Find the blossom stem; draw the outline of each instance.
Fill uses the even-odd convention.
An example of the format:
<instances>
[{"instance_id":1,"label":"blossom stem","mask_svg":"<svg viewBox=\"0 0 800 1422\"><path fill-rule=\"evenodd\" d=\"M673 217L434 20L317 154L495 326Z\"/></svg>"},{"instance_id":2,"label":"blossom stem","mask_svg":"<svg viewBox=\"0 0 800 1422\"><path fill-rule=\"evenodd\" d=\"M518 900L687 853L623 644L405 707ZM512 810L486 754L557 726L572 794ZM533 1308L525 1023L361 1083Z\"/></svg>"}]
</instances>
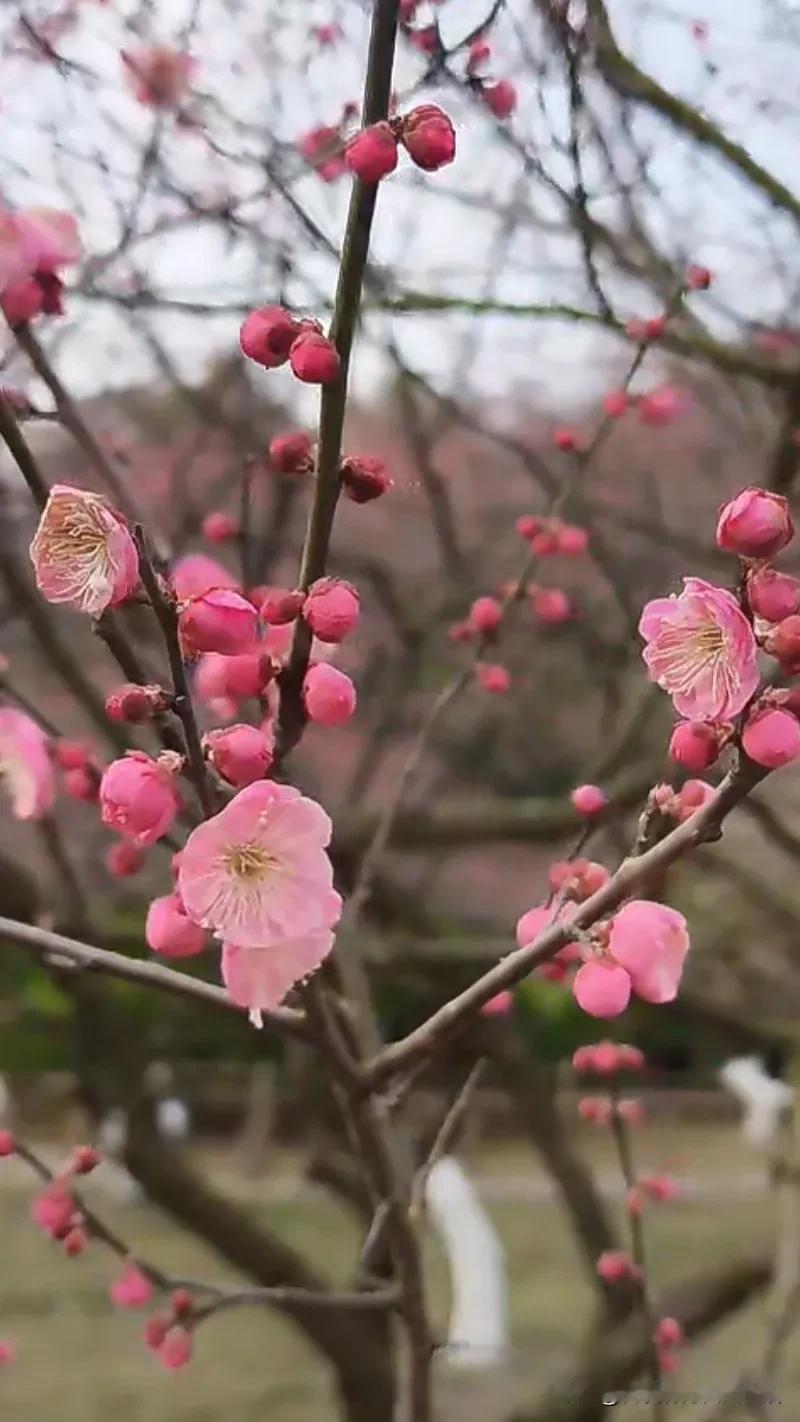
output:
<instances>
[{"instance_id":1,"label":"blossom stem","mask_svg":"<svg viewBox=\"0 0 800 1422\"><path fill-rule=\"evenodd\" d=\"M654 1416L657 1422L663 1422L663 1411L661 1395L662 1381L661 1369L655 1337L656 1318L651 1297L647 1266L644 1224L640 1213L634 1208L628 1209L631 1243L631 1254L637 1269L638 1286L645 1337L645 1350L650 1384L654 1394ZM612 1103L611 1128L623 1179L628 1195L635 1190L637 1180L629 1129L618 1109L619 1095L616 1085L612 1081L609 1092Z\"/></svg>"}]
</instances>

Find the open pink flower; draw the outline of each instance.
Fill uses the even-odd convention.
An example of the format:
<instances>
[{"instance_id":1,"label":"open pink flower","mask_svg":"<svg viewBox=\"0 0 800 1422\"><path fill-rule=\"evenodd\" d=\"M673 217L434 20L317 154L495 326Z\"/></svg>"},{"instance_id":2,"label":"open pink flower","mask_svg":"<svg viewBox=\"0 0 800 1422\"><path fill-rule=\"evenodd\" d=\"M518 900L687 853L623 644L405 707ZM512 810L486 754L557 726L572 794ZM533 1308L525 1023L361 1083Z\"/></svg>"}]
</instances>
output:
<instances>
[{"instance_id":1,"label":"open pink flower","mask_svg":"<svg viewBox=\"0 0 800 1422\"><path fill-rule=\"evenodd\" d=\"M331 951L335 933L329 928L314 930L293 938L277 939L262 947L243 947L225 942L222 954L222 976L229 996L237 1004L248 1009L251 1020L256 1026L261 1026L261 1014L279 1005L293 986L316 970Z\"/></svg>"},{"instance_id":2,"label":"open pink flower","mask_svg":"<svg viewBox=\"0 0 800 1422\"><path fill-rule=\"evenodd\" d=\"M677 711L689 719L731 721L743 708L758 688L757 645L751 628L732 594L696 578L686 578L680 596L652 600L644 608L638 629L647 643L643 655L651 676L671 697Z\"/></svg>"},{"instance_id":3,"label":"open pink flower","mask_svg":"<svg viewBox=\"0 0 800 1422\"><path fill-rule=\"evenodd\" d=\"M101 496L58 483L52 488L30 549L38 588L49 602L68 604L97 618L109 607L120 603L132 594L138 584L139 570L136 545L123 519Z\"/></svg>"},{"instance_id":4,"label":"open pink flower","mask_svg":"<svg viewBox=\"0 0 800 1422\"><path fill-rule=\"evenodd\" d=\"M241 790L221 812L196 828L189 837L179 862L178 889L189 917L227 942L243 948L266 951L274 944L287 941L303 944L309 935L329 931L338 919L342 902L332 886L332 866L326 851L332 829L329 817L317 803L302 796L296 788L263 780ZM309 970L302 967L297 977Z\"/></svg>"},{"instance_id":5,"label":"open pink flower","mask_svg":"<svg viewBox=\"0 0 800 1422\"><path fill-rule=\"evenodd\" d=\"M633 900L624 906L613 918L608 950L616 962L626 969L630 976L634 992L646 1001L657 1003L672 1001L677 995L685 958L690 946L685 917L675 910L653 901Z\"/></svg>"},{"instance_id":6,"label":"open pink flower","mask_svg":"<svg viewBox=\"0 0 800 1422\"><path fill-rule=\"evenodd\" d=\"M18 819L37 820L45 816L52 806L55 796L55 778L46 735L34 720L22 711L5 707L0 709L0 773L4 777L12 799L13 813Z\"/></svg>"}]
</instances>

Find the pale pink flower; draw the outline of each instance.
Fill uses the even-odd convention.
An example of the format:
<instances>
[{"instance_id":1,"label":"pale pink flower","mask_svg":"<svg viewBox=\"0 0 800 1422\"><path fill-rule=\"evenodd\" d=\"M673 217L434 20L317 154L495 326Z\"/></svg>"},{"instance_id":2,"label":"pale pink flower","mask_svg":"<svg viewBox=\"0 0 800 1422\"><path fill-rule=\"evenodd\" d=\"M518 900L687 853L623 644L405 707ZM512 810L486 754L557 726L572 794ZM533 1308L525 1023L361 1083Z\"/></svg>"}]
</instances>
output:
<instances>
[{"instance_id":1,"label":"pale pink flower","mask_svg":"<svg viewBox=\"0 0 800 1422\"><path fill-rule=\"evenodd\" d=\"M632 900L617 913L612 921L608 950L613 960L629 973L633 989L638 996L652 1003L666 1003L676 998L686 956L690 946L685 917L675 910L653 901Z\"/></svg>"},{"instance_id":2,"label":"pale pink flower","mask_svg":"<svg viewBox=\"0 0 800 1422\"><path fill-rule=\"evenodd\" d=\"M334 941L333 929L316 929L292 938L279 938L262 947L242 947L226 942L223 946L221 966L224 984L231 999L241 1007L247 1008L251 1020L257 1026L261 1026L261 1014L278 1006L292 987L317 969L330 952Z\"/></svg>"},{"instance_id":3,"label":"pale pink flower","mask_svg":"<svg viewBox=\"0 0 800 1422\"><path fill-rule=\"evenodd\" d=\"M302 943L305 936L330 930L338 919L342 903L332 887L332 866L326 851L332 829L329 817L317 803L302 796L296 788L263 780L240 791L223 811L196 828L190 835L181 856L177 883L186 911L193 920L228 942L244 948L266 950L283 939Z\"/></svg>"},{"instance_id":4,"label":"pale pink flower","mask_svg":"<svg viewBox=\"0 0 800 1422\"><path fill-rule=\"evenodd\" d=\"M55 778L46 735L33 719L24 712L3 706L0 710L0 774L4 777L12 799L13 813L20 820L37 820L43 818L52 807L55 796Z\"/></svg>"},{"instance_id":5,"label":"pale pink flower","mask_svg":"<svg viewBox=\"0 0 800 1422\"><path fill-rule=\"evenodd\" d=\"M123 519L102 496L57 483L51 490L30 549L37 585L48 602L69 604L95 618L132 595L139 581L138 553L133 539Z\"/></svg>"},{"instance_id":6,"label":"pale pink flower","mask_svg":"<svg viewBox=\"0 0 800 1422\"><path fill-rule=\"evenodd\" d=\"M108 766L102 777L99 794L102 821L141 848L151 845L168 832L178 812L179 804L171 766L152 759L145 752L131 751Z\"/></svg>"},{"instance_id":7,"label":"pale pink flower","mask_svg":"<svg viewBox=\"0 0 800 1422\"><path fill-rule=\"evenodd\" d=\"M711 720L731 720L740 712L756 691L760 681L757 660L757 645L751 627L731 593L697 578L686 578L681 595L652 600L644 608L638 629L647 643L643 655L651 676L671 697L677 711L688 719Z\"/></svg>"}]
</instances>

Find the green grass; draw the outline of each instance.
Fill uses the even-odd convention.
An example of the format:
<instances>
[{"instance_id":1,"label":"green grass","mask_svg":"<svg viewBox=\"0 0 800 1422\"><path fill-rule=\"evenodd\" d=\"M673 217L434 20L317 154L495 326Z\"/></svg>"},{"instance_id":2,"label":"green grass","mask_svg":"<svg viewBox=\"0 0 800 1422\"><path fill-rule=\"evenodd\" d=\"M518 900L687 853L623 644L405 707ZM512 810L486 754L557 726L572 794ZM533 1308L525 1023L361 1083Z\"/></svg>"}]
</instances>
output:
<instances>
[{"instance_id":1,"label":"green grass","mask_svg":"<svg viewBox=\"0 0 800 1422\"><path fill-rule=\"evenodd\" d=\"M242 1422L328 1422L335 1416L329 1376L297 1331L271 1312L243 1309L210 1321L198 1336L195 1361L182 1373L167 1374L141 1343L143 1315L112 1310L106 1292L116 1266L99 1245L74 1262L26 1221L30 1193L24 1176L7 1168L0 1177L0 1334L17 1342L19 1359L0 1374L0 1419L8 1422L217 1422L225 1415ZM500 1422L514 1401L535 1398L545 1383L568 1367L593 1303L560 1209L554 1202L527 1203L517 1196L490 1206L509 1254L514 1353L509 1367L496 1376L441 1375L438 1422ZM653 1278L665 1285L769 1241L771 1207L760 1194L720 1194L719 1199L689 1199L653 1210L647 1225ZM278 1235L305 1252L332 1282L346 1282L357 1243L351 1218L321 1196L250 1205ZM173 1272L229 1281L225 1266L147 1207L113 1205L102 1195L102 1212L137 1249ZM675 1386L706 1389L729 1385L759 1349L764 1304L756 1304L690 1354ZM681 1133L667 1128L641 1155L652 1165L673 1151L676 1168L704 1168L716 1179L723 1168L753 1171L758 1163L742 1156L731 1132L727 1144L701 1128ZM503 1178L533 1179L532 1161L524 1149L517 1147L472 1153L483 1177L491 1173L493 1196ZM800 1348L790 1343L783 1383L784 1417L800 1416ZM434 1308L440 1327L446 1321L447 1287L441 1259L433 1241L430 1250ZM587 1137L587 1146L604 1167L605 1141ZM633 1407L614 1411L615 1418L633 1422ZM291 1161L281 1162L291 1176Z\"/></svg>"}]
</instances>

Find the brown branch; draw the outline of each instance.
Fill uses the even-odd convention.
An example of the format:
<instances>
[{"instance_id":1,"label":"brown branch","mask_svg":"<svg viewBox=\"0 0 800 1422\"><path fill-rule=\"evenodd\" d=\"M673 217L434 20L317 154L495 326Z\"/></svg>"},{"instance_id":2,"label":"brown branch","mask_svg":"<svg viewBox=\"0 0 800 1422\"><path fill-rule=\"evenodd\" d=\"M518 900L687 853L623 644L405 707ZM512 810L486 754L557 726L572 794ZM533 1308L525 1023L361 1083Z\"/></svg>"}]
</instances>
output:
<instances>
[{"instance_id":1,"label":"brown branch","mask_svg":"<svg viewBox=\"0 0 800 1422\"><path fill-rule=\"evenodd\" d=\"M445 1005L404 1038L382 1049L364 1070L365 1080L373 1087L437 1049L494 995L524 979L537 965L548 960L574 936L574 928L586 929L612 912L634 891L664 872L667 867L701 845L720 838L723 821L734 807L764 778L768 772L745 761L741 766L727 775L711 799L690 818L643 854L625 860L603 888L579 906L569 922L557 922L544 930L533 943L509 956Z\"/></svg>"},{"instance_id":2,"label":"brown branch","mask_svg":"<svg viewBox=\"0 0 800 1422\"><path fill-rule=\"evenodd\" d=\"M156 963L132 958L85 944L50 931L0 916L0 937L24 949L45 962L51 961L59 966L115 978L151 988L246 1018L245 1010L234 1004L223 989ZM307 1033L303 1014L290 1008L278 1008L263 1014L266 1025L291 1035L305 1037Z\"/></svg>"}]
</instances>

